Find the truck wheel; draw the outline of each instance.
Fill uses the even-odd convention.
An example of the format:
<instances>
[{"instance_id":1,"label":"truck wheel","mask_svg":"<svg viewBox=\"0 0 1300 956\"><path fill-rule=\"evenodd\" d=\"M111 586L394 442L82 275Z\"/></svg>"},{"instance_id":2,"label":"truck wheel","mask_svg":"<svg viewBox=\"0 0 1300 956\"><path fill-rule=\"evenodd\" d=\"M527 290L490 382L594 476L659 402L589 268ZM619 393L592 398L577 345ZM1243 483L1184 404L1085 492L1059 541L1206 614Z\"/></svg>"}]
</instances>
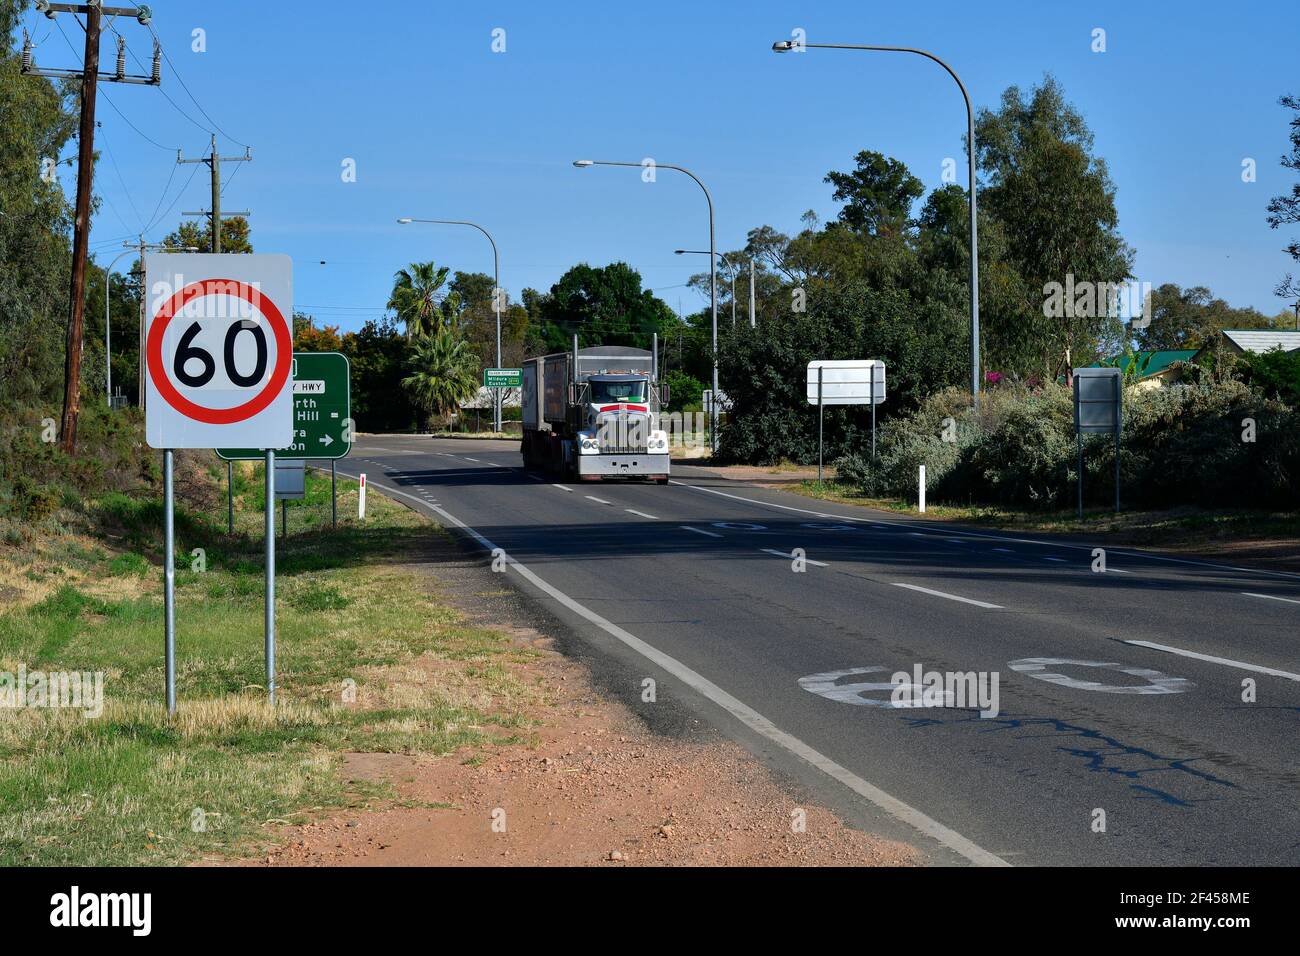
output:
<instances>
[{"instance_id":1,"label":"truck wheel","mask_svg":"<svg viewBox=\"0 0 1300 956\"><path fill-rule=\"evenodd\" d=\"M657 485L666 485L669 483L669 479L665 477L666 478L659 478L655 479Z\"/></svg>"}]
</instances>

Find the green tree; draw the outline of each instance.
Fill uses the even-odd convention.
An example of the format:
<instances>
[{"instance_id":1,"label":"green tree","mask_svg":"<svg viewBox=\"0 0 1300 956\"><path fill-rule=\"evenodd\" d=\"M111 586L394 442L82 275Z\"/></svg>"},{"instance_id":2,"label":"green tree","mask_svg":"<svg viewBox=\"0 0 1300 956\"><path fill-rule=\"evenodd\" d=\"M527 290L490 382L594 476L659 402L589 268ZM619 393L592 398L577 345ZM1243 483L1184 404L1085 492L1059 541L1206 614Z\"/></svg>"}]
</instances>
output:
<instances>
[{"instance_id":1,"label":"green tree","mask_svg":"<svg viewBox=\"0 0 1300 956\"><path fill-rule=\"evenodd\" d=\"M380 319L367 321L359 332L348 332L343 336L340 350L349 358L351 368L352 412L359 430L376 432L408 430L414 426L417 412L407 391L400 387L410 343L392 317L386 315Z\"/></svg>"},{"instance_id":2,"label":"green tree","mask_svg":"<svg viewBox=\"0 0 1300 956\"><path fill-rule=\"evenodd\" d=\"M672 310L649 290L643 289L640 274L626 263L616 262L604 267L592 267L584 263L569 269L552 288L539 305L543 321L542 339L547 351L561 351L571 347L571 335L576 332L582 346L599 344L649 348L652 334L674 319Z\"/></svg>"},{"instance_id":3,"label":"green tree","mask_svg":"<svg viewBox=\"0 0 1300 956\"><path fill-rule=\"evenodd\" d=\"M202 221L188 220L182 221L177 230L167 235L162 244L171 248L194 248L205 253L211 251L212 229L210 220L206 219ZM249 254L254 251L251 241L251 233L249 221L241 215L222 219L221 238L221 253L240 254Z\"/></svg>"},{"instance_id":4,"label":"green tree","mask_svg":"<svg viewBox=\"0 0 1300 956\"><path fill-rule=\"evenodd\" d=\"M424 413L426 429L433 417L445 417L458 409L461 403L475 394L479 386L479 369L478 360L467 342L452 329L442 327L431 334L417 334L411 341L411 351L407 365L410 373L401 380L402 387L407 391L416 407Z\"/></svg>"},{"instance_id":5,"label":"green tree","mask_svg":"<svg viewBox=\"0 0 1300 956\"><path fill-rule=\"evenodd\" d=\"M396 273L387 308L394 310L399 320L404 323L408 338L431 334L443 325L446 318L441 306L446 294L443 289L450 271L449 267L438 267L431 262L414 263Z\"/></svg>"},{"instance_id":6,"label":"green tree","mask_svg":"<svg viewBox=\"0 0 1300 956\"><path fill-rule=\"evenodd\" d=\"M998 111L981 110L975 126L978 162L987 179L980 196L980 206L1001 224L1006 244L1005 296L999 311L986 314L987 348L996 362L1023 374L1035 371L1050 378L1096 356L1104 339L1115 339L1120 319L1094 304L1092 310L1069 308L1054 316L1045 305L1049 283L1065 284L1072 274L1076 283L1121 283L1131 275L1132 252L1119 234L1114 189L1104 160L1093 154L1093 137L1081 115L1067 102L1059 84L1050 76L1026 95L1015 85L1004 92Z\"/></svg>"},{"instance_id":7,"label":"green tree","mask_svg":"<svg viewBox=\"0 0 1300 956\"><path fill-rule=\"evenodd\" d=\"M1268 224L1275 229L1283 225L1300 223L1300 182L1292 185L1289 195L1284 194L1273 198L1268 205ZM1280 104L1294 113L1290 121L1290 152L1282 158L1281 165L1300 174L1300 97L1285 95L1279 99ZM1283 297L1300 299L1300 281L1288 273L1275 289L1276 294ZM1284 250L1295 260L1300 261L1300 239L1293 239Z\"/></svg>"},{"instance_id":8,"label":"green tree","mask_svg":"<svg viewBox=\"0 0 1300 956\"><path fill-rule=\"evenodd\" d=\"M901 162L874 151L864 150L855 155L856 169L849 173L829 171L823 181L835 185L833 199L845 203L839 213L839 220L856 232L871 235L898 235L907 228L912 205L924 192L924 186Z\"/></svg>"},{"instance_id":9,"label":"green tree","mask_svg":"<svg viewBox=\"0 0 1300 956\"><path fill-rule=\"evenodd\" d=\"M1138 348L1144 350L1162 350L1197 348L1206 343L1213 334L1223 329L1271 327L1274 320L1252 308L1234 308L1222 299L1214 298L1208 287L1198 286L1184 289L1173 283L1166 283L1152 291L1149 325L1134 330Z\"/></svg>"},{"instance_id":10,"label":"green tree","mask_svg":"<svg viewBox=\"0 0 1300 956\"><path fill-rule=\"evenodd\" d=\"M68 309L71 210L60 181L49 173L63 167L47 165L63 158L75 131L75 117L54 85L47 79L20 75L20 59L13 47L14 32L26 3L21 0L0 0L0 157L0 404L21 402L50 403L61 391ZM83 380L89 383L95 371L83 364Z\"/></svg>"}]
</instances>

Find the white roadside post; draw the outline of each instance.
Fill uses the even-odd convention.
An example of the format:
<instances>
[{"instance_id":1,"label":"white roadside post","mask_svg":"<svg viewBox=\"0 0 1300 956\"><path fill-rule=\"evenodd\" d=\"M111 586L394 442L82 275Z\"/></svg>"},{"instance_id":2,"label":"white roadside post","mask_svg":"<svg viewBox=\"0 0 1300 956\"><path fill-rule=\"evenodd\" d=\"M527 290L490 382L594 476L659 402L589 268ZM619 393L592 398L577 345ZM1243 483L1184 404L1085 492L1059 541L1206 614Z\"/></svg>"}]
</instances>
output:
<instances>
[{"instance_id":1,"label":"white roadside post","mask_svg":"<svg viewBox=\"0 0 1300 956\"><path fill-rule=\"evenodd\" d=\"M920 513L925 513L926 509L926 470L925 465L919 465L919 490L918 509Z\"/></svg>"},{"instance_id":2,"label":"white roadside post","mask_svg":"<svg viewBox=\"0 0 1300 956\"><path fill-rule=\"evenodd\" d=\"M142 364L145 376L146 441L164 452L165 616L165 696L169 713L175 713L174 528L174 449L231 447L278 448L290 445L293 433L292 362L292 263L284 255L152 254L145 254L145 311L147 318ZM268 695L274 703L274 618L273 451L267 451L268 529L266 548L266 638Z\"/></svg>"},{"instance_id":3,"label":"white roadside post","mask_svg":"<svg viewBox=\"0 0 1300 956\"><path fill-rule=\"evenodd\" d=\"M358 520L364 520L365 516L366 502L366 474L361 472L360 477L358 508Z\"/></svg>"}]
</instances>

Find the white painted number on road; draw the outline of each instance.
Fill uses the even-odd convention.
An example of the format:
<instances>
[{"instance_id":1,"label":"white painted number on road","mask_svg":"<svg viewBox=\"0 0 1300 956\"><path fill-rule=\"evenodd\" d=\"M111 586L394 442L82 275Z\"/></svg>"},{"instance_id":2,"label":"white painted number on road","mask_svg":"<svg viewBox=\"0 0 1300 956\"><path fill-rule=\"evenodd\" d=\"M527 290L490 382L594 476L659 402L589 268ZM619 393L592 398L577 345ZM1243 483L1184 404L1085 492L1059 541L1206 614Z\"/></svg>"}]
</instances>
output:
<instances>
[{"instance_id":1,"label":"white painted number on road","mask_svg":"<svg viewBox=\"0 0 1300 956\"><path fill-rule=\"evenodd\" d=\"M883 698L862 696L874 692L885 692L890 695L900 686L891 681L871 682L837 683L843 678L857 675L877 673L893 674L885 666L866 666L816 674L799 679L798 684L802 689L838 702L857 705L897 709L907 707L902 703L896 703L888 696ZM908 681L908 686L918 696L924 689Z\"/></svg>"},{"instance_id":2,"label":"white painted number on road","mask_svg":"<svg viewBox=\"0 0 1300 956\"><path fill-rule=\"evenodd\" d=\"M1101 662L1055 658L1028 658L1009 662L1008 666L1013 670L1041 680L1072 688L1118 694L1172 694L1185 692L1196 686L1191 680L1168 676L1156 670L1127 666L1114 662ZM1058 666L1062 665L1108 669L1146 680L1147 684L1131 685L1115 685L1083 680L1047 670L1047 666Z\"/></svg>"}]
</instances>

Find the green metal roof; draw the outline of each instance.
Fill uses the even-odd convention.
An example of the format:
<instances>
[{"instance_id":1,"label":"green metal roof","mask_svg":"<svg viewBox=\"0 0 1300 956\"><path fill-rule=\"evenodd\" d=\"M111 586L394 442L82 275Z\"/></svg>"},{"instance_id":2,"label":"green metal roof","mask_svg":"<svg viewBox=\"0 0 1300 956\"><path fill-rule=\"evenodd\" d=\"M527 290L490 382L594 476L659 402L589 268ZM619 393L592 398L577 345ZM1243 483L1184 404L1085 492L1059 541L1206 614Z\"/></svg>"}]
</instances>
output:
<instances>
[{"instance_id":1,"label":"green metal roof","mask_svg":"<svg viewBox=\"0 0 1300 956\"><path fill-rule=\"evenodd\" d=\"M1141 377L1147 378L1165 371L1176 362L1190 362L1197 353L1198 349L1184 349L1182 350L1160 350L1149 352L1138 352L1131 356L1123 354L1112 357L1107 363L1120 362L1118 366L1122 371L1127 372L1131 363L1136 359L1140 369L1148 354L1151 360L1146 366ZM1102 367L1102 362L1096 362L1089 367Z\"/></svg>"}]
</instances>

